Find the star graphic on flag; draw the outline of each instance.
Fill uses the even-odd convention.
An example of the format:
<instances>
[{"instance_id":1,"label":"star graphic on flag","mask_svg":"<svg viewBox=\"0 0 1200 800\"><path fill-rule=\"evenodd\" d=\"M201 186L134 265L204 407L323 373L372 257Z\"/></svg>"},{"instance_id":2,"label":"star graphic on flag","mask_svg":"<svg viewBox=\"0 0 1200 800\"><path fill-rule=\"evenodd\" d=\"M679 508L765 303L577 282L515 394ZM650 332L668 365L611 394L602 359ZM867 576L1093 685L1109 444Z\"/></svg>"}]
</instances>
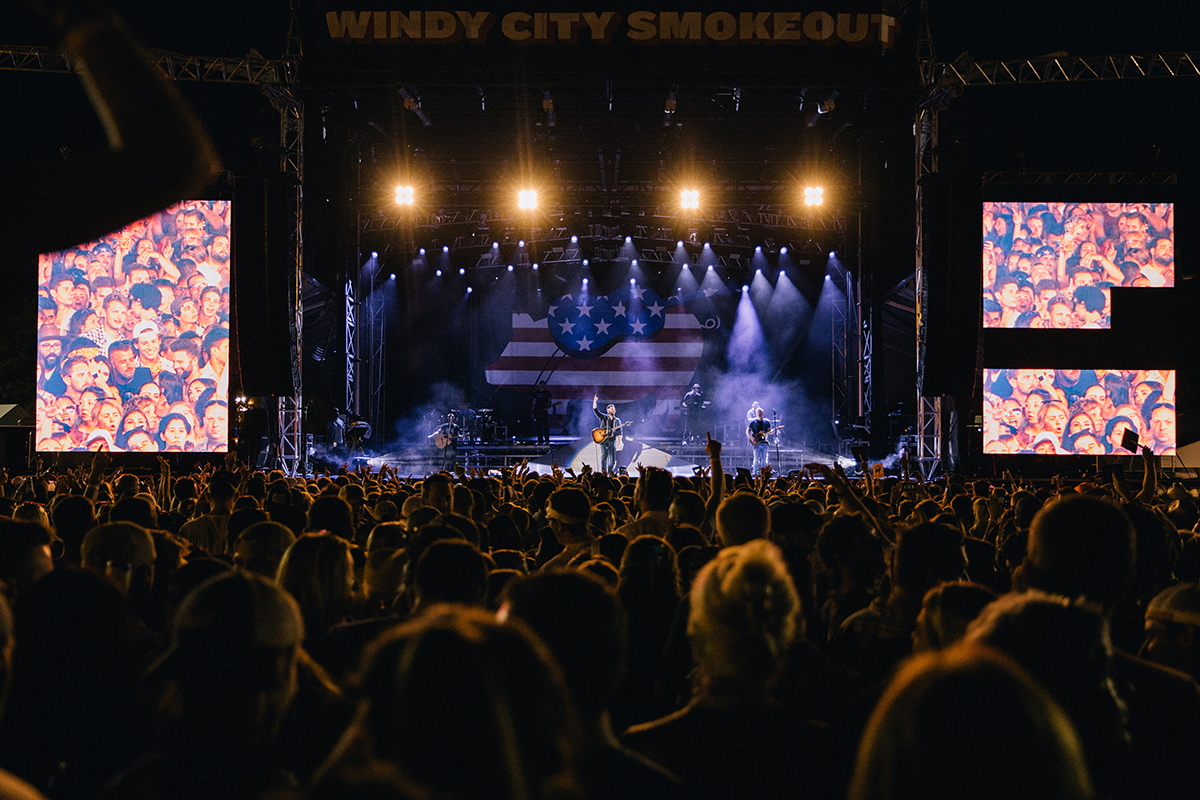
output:
<instances>
[{"instance_id":1,"label":"star graphic on flag","mask_svg":"<svg viewBox=\"0 0 1200 800\"><path fill-rule=\"evenodd\" d=\"M558 310L558 305L553 303L548 309L547 313L549 317L554 317Z\"/></svg>"},{"instance_id":2,"label":"star graphic on flag","mask_svg":"<svg viewBox=\"0 0 1200 800\"><path fill-rule=\"evenodd\" d=\"M615 311L615 316L622 317L626 317L626 308L624 303L617 302L614 307Z\"/></svg>"},{"instance_id":3,"label":"star graphic on flag","mask_svg":"<svg viewBox=\"0 0 1200 800\"><path fill-rule=\"evenodd\" d=\"M590 350L590 347L592 343L592 340L589 340L586 336L580 338L578 343L579 345L579 350L584 351Z\"/></svg>"},{"instance_id":4,"label":"star graphic on flag","mask_svg":"<svg viewBox=\"0 0 1200 800\"><path fill-rule=\"evenodd\" d=\"M640 301L642 298L642 294L647 290L635 284L631 284L630 293L631 297L636 296Z\"/></svg>"},{"instance_id":5,"label":"star graphic on flag","mask_svg":"<svg viewBox=\"0 0 1200 800\"><path fill-rule=\"evenodd\" d=\"M608 335L608 330L611 324L602 320L595 323L596 328L598 334L603 335Z\"/></svg>"},{"instance_id":6,"label":"star graphic on flag","mask_svg":"<svg viewBox=\"0 0 1200 800\"><path fill-rule=\"evenodd\" d=\"M565 322L559 323L564 334L573 333L573 328L575 323L567 321Z\"/></svg>"},{"instance_id":7,"label":"star graphic on flag","mask_svg":"<svg viewBox=\"0 0 1200 800\"><path fill-rule=\"evenodd\" d=\"M660 316L664 307L665 306L660 306L656 301L652 304L648 308L652 316Z\"/></svg>"},{"instance_id":8,"label":"star graphic on flag","mask_svg":"<svg viewBox=\"0 0 1200 800\"><path fill-rule=\"evenodd\" d=\"M639 320L631 321L630 325L634 333L638 335L642 334L645 327L646 327L646 323Z\"/></svg>"},{"instance_id":9,"label":"star graphic on flag","mask_svg":"<svg viewBox=\"0 0 1200 800\"><path fill-rule=\"evenodd\" d=\"M585 316L590 317L590 312L593 306L587 304L586 300L582 300L578 306L580 316Z\"/></svg>"}]
</instances>

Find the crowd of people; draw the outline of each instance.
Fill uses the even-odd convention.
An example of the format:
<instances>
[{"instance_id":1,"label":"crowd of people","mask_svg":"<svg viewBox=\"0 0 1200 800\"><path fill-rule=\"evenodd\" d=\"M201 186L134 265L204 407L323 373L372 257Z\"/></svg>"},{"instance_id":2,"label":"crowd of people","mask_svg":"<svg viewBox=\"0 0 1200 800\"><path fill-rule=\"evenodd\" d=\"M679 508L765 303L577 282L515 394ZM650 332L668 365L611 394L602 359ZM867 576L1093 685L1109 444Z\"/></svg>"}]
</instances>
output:
<instances>
[{"instance_id":1,"label":"crowd of people","mask_svg":"<svg viewBox=\"0 0 1200 800\"><path fill-rule=\"evenodd\" d=\"M1130 448L1126 438L1130 431L1156 455L1173 455L1176 451L1175 370L1034 369L987 369L984 373L984 452L989 454L1094 455L1133 455L1138 447Z\"/></svg>"},{"instance_id":2,"label":"crowd of people","mask_svg":"<svg viewBox=\"0 0 1200 800\"><path fill-rule=\"evenodd\" d=\"M222 452L228 449L230 203L211 201L186 201L89 244L40 256L36 418L38 451L98 450L152 452Z\"/></svg>"},{"instance_id":3,"label":"crowd of people","mask_svg":"<svg viewBox=\"0 0 1200 800\"><path fill-rule=\"evenodd\" d=\"M1149 448L1140 488L1118 476L1072 485L1025 482L1008 474L991 480L850 477L819 465L785 477L726 475L719 442L708 440L709 469L689 478L646 467L632 480L585 471L536 476L523 465L492 478L458 468L419 479L363 469L307 478L247 469L230 453L223 465L174 476L163 458L154 474L125 473L103 452L86 468L0 478L0 697L0 797L97 798L744 798L1178 798L1200 793L1200 582L1200 505L1196 488L1161 481Z\"/></svg>"},{"instance_id":4,"label":"crowd of people","mask_svg":"<svg viewBox=\"0 0 1200 800\"><path fill-rule=\"evenodd\" d=\"M1175 285L1174 203L983 203L983 315L985 328L1106 329L1111 327L1111 288L1116 287L1171 287Z\"/></svg>"}]
</instances>

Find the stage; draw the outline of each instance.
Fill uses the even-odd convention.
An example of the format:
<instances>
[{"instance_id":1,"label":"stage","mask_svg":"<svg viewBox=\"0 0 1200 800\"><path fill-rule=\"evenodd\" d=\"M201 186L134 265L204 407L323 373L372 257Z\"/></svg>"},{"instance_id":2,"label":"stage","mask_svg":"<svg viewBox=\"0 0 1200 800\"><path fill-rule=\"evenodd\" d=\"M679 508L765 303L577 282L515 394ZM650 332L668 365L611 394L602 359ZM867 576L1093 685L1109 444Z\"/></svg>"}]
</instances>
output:
<instances>
[{"instance_id":1,"label":"stage","mask_svg":"<svg viewBox=\"0 0 1200 800\"><path fill-rule=\"evenodd\" d=\"M554 464L578 469L584 463L597 469L599 462L599 447L588 438L582 439L554 436L548 446L521 442L460 444L457 461L466 468L495 469L510 468L527 459L533 472L547 474ZM677 440L646 437L627 441L624 450L618 453L618 464L635 472L637 463L665 468L678 475L692 475L696 466L708 467L709 459L702 444L682 444ZM387 465L402 475L425 475L443 468L443 451L429 445L399 446L384 453L355 456L354 463L367 463L373 471ZM833 465L836 456L790 443L770 450L770 463L775 474L786 474L807 464ZM724 469L731 473L740 468L750 469L752 462L752 451L747 445L723 445L721 458Z\"/></svg>"}]
</instances>

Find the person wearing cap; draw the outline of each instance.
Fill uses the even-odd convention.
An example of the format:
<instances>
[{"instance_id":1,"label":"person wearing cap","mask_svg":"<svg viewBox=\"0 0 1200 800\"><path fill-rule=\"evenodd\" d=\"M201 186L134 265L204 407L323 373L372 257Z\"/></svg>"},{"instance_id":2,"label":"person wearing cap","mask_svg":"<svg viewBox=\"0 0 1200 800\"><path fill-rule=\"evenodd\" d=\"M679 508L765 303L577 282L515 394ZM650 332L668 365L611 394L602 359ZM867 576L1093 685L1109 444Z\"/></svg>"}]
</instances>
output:
<instances>
[{"instance_id":1,"label":"person wearing cap","mask_svg":"<svg viewBox=\"0 0 1200 800\"><path fill-rule=\"evenodd\" d=\"M1145 611L1145 639L1138 656L1155 663L1182 671L1200 680L1200 594L1200 584L1193 582L1176 585L1163 590L1151 600Z\"/></svg>"},{"instance_id":2,"label":"person wearing cap","mask_svg":"<svg viewBox=\"0 0 1200 800\"><path fill-rule=\"evenodd\" d=\"M155 380L162 371L174 372L174 364L168 359L163 357L161 353L161 337L158 325L152 321L144 321L134 327L134 340L138 356L139 365L149 370Z\"/></svg>"},{"instance_id":3,"label":"person wearing cap","mask_svg":"<svg viewBox=\"0 0 1200 800\"><path fill-rule=\"evenodd\" d=\"M276 746L281 727L297 693L304 625L296 602L284 590L257 575L230 571L211 577L187 595L180 606L170 631L170 648L151 668L149 677L165 687L164 695L172 699L175 713L159 743L111 783L103 795L111 798L260 797L286 794L295 788L281 764L287 749Z\"/></svg>"},{"instance_id":4,"label":"person wearing cap","mask_svg":"<svg viewBox=\"0 0 1200 800\"><path fill-rule=\"evenodd\" d=\"M563 487L555 491L547 501L546 516L551 532L563 549L546 562L540 569L544 571L568 568L573 558L590 551L593 537L589 531L587 523L591 510L590 501L586 493L581 489L573 487Z\"/></svg>"},{"instance_id":5,"label":"person wearing cap","mask_svg":"<svg viewBox=\"0 0 1200 800\"><path fill-rule=\"evenodd\" d=\"M46 388L46 384L51 378L59 377L58 368L62 358L63 344L62 338L55 329L55 333L39 334L38 345L38 384L39 388Z\"/></svg>"}]
</instances>

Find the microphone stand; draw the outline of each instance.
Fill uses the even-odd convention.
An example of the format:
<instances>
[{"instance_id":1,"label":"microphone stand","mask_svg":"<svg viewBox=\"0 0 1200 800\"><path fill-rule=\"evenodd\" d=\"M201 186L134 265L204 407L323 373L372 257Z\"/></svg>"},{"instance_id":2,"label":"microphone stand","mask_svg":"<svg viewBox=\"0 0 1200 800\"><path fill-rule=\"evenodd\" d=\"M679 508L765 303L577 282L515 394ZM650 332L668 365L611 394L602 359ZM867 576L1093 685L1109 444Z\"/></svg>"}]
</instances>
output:
<instances>
[{"instance_id":1,"label":"microphone stand","mask_svg":"<svg viewBox=\"0 0 1200 800\"><path fill-rule=\"evenodd\" d=\"M775 438L776 470L777 476L781 474L780 437L777 431L778 426L777 421L777 413L775 407L772 410L772 432L774 432Z\"/></svg>"}]
</instances>

